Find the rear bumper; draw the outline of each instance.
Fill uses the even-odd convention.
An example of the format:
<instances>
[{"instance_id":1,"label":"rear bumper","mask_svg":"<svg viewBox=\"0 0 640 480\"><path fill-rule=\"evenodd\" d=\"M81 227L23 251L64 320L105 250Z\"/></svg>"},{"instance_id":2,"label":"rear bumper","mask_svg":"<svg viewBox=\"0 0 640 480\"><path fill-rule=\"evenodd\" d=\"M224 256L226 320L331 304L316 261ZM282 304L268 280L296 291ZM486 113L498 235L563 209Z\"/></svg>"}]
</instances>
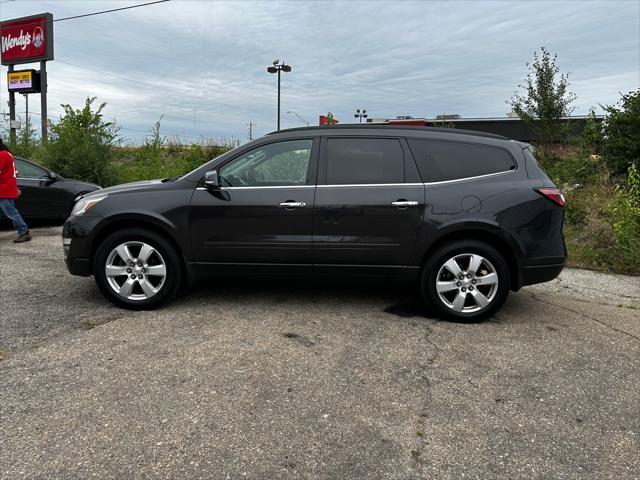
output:
<instances>
[{"instance_id":1,"label":"rear bumper","mask_svg":"<svg viewBox=\"0 0 640 480\"><path fill-rule=\"evenodd\" d=\"M563 269L565 265L564 260L560 263L553 263L538 265L531 265L522 267L520 287L530 285L546 282L555 279Z\"/></svg>"}]
</instances>

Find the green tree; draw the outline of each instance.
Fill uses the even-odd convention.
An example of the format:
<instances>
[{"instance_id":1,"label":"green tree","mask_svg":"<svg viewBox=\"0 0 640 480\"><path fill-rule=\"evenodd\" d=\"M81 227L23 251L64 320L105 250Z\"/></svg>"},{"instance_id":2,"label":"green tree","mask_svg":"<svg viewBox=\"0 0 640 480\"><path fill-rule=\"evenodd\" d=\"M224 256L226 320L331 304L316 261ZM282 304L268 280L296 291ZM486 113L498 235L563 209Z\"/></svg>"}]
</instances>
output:
<instances>
[{"instance_id":1,"label":"green tree","mask_svg":"<svg viewBox=\"0 0 640 480\"><path fill-rule=\"evenodd\" d=\"M633 163L640 168L640 88L623 96L617 105L605 107L606 113L604 124L604 139L603 152L609 169L616 174L625 174Z\"/></svg>"},{"instance_id":2,"label":"green tree","mask_svg":"<svg viewBox=\"0 0 640 480\"><path fill-rule=\"evenodd\" d=\"M11 145L11 152L15 155L29 159L33 159L35 155L39 152L40 141L36 134L36 130L30 120L28 115L26 119L18 133L15 144Z\"/></svg>"},{"instance_id":3,"label":"green tree","mask_svg":"<svg viewBox=\"0 0 640 480\"><path fill-rule=\"evenodd\" d=\"M109 185L115 182L117 178L111 164L115 146L118 142L118 127L112 122L105 121L102 112L107 103L100 104L96 110L93 105L96 97L86 99L83 109L75 109L69 104L62 105L64 113L59 122L52 124L50 137L45 149L45 161L48 166L62 175L76 178L104 185Z\"/></svg>"},{"instance_id":4,"label":"green tree","mask_svg":"<svg viewBox=\"0 0 640 480\"><path fill-rule=\"evenodd\" d=\"M529 70L523 83L517 86L525 92L515 92L511 99L506 102L519 117L533 126L538 132L543 143L557 142L563 139L567 133L566 128L562 128L560 119L571 114L575 109L570 105L576 100L576 95L568 90L569 85L568 74L561 74L557 63L557 55L549 52L545 47L541 47L541 53L534 52L534 63L526 63Z\"/></svg>"}]
</instances>

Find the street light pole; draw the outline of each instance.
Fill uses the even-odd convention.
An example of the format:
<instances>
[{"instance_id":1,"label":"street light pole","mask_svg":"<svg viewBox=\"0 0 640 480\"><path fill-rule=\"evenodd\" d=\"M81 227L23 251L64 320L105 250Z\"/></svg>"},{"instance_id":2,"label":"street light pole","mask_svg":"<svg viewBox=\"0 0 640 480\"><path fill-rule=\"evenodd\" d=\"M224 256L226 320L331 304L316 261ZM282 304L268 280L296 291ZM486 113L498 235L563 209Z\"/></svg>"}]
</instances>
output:
<instances>
[{"instance_id":1,"label":"street light pole","mask_svg":"<svg viewBox=\"0 0 640 480\"><path fill-rule=\"evenodd\" d=\"M282 63L277 59L275 59L272 64L272 66L268 67L267 70L269 73L277 73L278 77L277 98L277 130L280 130L280 116L281 94L281 72L291 72L291 65L286 65L283 61Z\"/></svg>"},{"instance_id":2,"label":"street light pole","mask_svg":"<svg viewBox=\"0 0 640 480\"><path fill-rule=\"evenodd\" d=\"M306 126L309 127L309 122L296 112L291 110L290 111L286 111L286 113L295 115L298 119L305 123Z\"/></svg>"},{"instance_id":3,"label":"street light pole","mask_svg":"<svg viewBox=\"0 0 640 480\"><path fill-rule=\"evenodd\" d=\"M354 115L355 118L359 118L359 123L362 123L362 119L365 118L369 117L368 116L365 109L363 109L361 113L360 109L357 109L355 114Z\"/></svg>"}]
</instances>

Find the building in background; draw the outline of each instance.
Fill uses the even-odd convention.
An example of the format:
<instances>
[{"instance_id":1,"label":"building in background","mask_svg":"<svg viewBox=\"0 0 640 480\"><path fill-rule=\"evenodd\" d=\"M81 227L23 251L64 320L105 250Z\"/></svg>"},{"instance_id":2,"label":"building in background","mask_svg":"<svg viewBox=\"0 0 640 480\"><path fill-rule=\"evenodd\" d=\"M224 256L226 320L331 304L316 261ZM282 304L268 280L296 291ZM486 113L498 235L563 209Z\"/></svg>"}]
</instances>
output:
<instances>
[{"instance_id":1,"label":"building in background","mask_svg":"<svg viewBox=\"0 0 640 480\"><path fill-rule=\"evenodd\" d=\"M442 114L433 119L421 118L415 118L405 115L392 119L379 117L367 119L367 123L415 126L425 126L457 128L497 134L509 138L526 142L534 142L538 140L536 131L530 124L517 117L512 116L487 118L463 118L458 114ZM585 127L588 115L564 117L560 120L569 126L569 133L573 136L579 136ZM604 116L596 116L595 120L599 123L603 122Z\"/></svg>"}]
</instances>

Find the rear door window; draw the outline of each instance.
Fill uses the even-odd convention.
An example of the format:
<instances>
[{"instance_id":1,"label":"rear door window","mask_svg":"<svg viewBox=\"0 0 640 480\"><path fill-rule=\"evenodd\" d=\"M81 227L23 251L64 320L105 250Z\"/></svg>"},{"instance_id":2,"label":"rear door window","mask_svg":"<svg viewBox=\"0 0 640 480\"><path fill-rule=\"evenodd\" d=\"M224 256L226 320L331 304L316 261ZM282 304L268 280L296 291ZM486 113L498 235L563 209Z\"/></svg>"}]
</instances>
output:
<instances>
[{"instance_id":1,"label":"rear door window","mask_svg":"<svg viewBox=\"0 0 640 480\"><path fill-rule=\"evenodd\" d=\"M404 159L402 147L398 139L392 138L328 138L326 152L326 185L404 183Z\"/></svg>"},{"instance_id":2,"label":"rear door window","mask_svg":"<svg viewBox=\"0 0 640 480\"><path fill-rule=\"evenodd\" d=\"M517 168L514 159L505 148L461 142L417 139L407 139L423 181L427 183L461 179L509 171Z\"/></svg>"}]
</instances>

